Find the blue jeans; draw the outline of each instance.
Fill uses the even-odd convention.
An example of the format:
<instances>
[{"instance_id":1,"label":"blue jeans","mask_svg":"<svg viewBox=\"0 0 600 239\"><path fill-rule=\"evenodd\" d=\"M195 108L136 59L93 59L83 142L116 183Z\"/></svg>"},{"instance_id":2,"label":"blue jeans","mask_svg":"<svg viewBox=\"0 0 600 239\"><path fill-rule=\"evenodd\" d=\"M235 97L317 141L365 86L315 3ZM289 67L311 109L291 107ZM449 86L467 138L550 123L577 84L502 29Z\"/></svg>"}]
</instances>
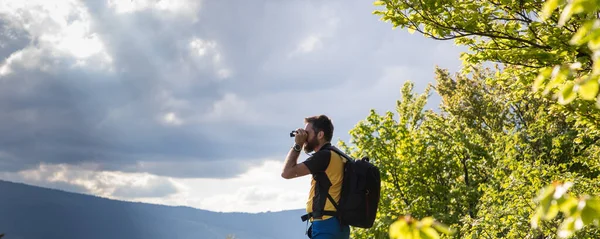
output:
<instances>
[{"instance_id":1,"label":"blue jeans","mask_svg":"<svg viewBox=\"0 0 600 239\"><path fill-rule=\"evenodd\" d=\"M317 220L312 222L312 239L349 239L350 229L348 225L342 225L341 227L338 219L334 217L324 220Z\"/></svg>"}]
</instances>

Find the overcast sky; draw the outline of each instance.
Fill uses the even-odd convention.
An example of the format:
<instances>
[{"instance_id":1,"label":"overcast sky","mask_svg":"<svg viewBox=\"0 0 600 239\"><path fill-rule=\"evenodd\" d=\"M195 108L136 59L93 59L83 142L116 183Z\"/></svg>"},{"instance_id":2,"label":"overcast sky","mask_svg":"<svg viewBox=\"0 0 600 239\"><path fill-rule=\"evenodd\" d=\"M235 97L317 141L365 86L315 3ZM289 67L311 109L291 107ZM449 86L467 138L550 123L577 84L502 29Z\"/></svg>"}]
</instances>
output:
<instances>
[{"instance_id":1,"label":"overcast sky","mask_svg":"<svg viewBox=\"0 0 600 239\"><path fill-rule=\"evenodd\" d=\"M394 108L402 84L408 80L415 82L418 94L432 81L435 64L453 71L459 70L459 49L450 42L434 41L401 29L394 30L371 13L375 8L370 1L263 0L247 1L219 0L130 0L83 1L67 0L40 1L1 0L0 5L0 179L125 200L189 206L216 211L235 211L254 212L304 208L309 188L309 177L287 180L280 178L281 167L293 142L288 132L303 125L303 117L321 114L329 115L335 123L334 139L348 140L347 132L373 108L381 113ZM430 107L435 107L439 101L434 97Z\"/></svg>"}]
</instances>

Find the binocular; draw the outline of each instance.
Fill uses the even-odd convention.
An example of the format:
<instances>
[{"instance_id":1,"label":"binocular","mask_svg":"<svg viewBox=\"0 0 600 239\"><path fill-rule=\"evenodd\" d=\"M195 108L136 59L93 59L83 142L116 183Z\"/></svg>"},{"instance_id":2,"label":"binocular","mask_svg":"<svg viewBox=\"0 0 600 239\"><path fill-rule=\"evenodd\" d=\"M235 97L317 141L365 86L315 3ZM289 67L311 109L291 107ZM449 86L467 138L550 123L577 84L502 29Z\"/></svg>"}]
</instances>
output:
<instances>
[{"instance_id":1,"label":"binocular","mask_svg":"<svg viewBox=\"0 0 600 239\"><path fill-rule=\"evenodd\" d=\"M295 137L295 136L297 133L296 129L295 131L294 129L291 133L290 131L290 137Z\"/></svg>"}]
</instances>

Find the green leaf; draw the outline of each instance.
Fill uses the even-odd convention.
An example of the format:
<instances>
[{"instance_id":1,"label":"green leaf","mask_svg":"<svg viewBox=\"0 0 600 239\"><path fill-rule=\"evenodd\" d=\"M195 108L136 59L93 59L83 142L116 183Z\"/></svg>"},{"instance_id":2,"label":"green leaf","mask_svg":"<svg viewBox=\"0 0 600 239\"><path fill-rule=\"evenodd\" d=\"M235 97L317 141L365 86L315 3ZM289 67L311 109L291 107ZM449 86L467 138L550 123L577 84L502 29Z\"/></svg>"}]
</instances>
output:
<instances>
[{"instance_id":1,"label":"green leaf","mask_svg":"<svg viewBox=\"0 0 600 239\"><path fill-rule=\"evenodd\" d=\"M435 220L431 217L427 217L423 218L420 222L421 226L425 227L429 227L433 225L434 221Z\"/></svg>"},{"instance_id":2,"label":"green leaf","mask_svg":"<svg viewBox=\"0 0 600 239\"><path fill-rule=\"evenodd\" d=\"M567 217L559 227L559 229L557 233L559 238L567 238L571 236L575 231L575 218L571 217Z\"/></svg>"},{"instance_id":3,"label":"green leaf","mask_svg":"<svg viewBox=\"0 0 600 239\"><path fill-rule=\"evenodd\" d=\"M537 76L534 81L533 86L533 91L535 92L539 91L538 90L543 88L545 83L552 73L552 68L548 67L542 69Z\"/></svg>"},{"instance_id":4,"label":"green leaf","mask_svg":"<svg viewBox=\"0 0 600 239\"><path fill-rule=\"evenodd\" d=\"M553 193L553 198L556 199L562 198L566 194L569 189L569 188L573 186L573 183L571 182L564 182L564 183L556 185L555 188L554 195Z\"/></svg>"},{"instance_id":5,"label":"green leaf","mask_svg":"<svg viewBox=\"0 0 600 239\"><path fill-rule=\"evenodd\" d=\"M390 238L394 239L398 238L402 238L403 234L404 227L406 226L406 222L403 220L397 220L391 224L389 230L389 234Z\"/></svg>"},{"instance_id":6,"label":"green leaf","mask_svg":"<svg viewBox=\"0 0 600 239\"><path fill-rule=\"evenodd\" d=\"M435 223L433 226L437 231L447 235L451 235L455 233L455 231L449 227L439 223Z\"/></svg>"},{"instance_id":7,"label":"green leaf","mask_svg":"<svg viewBox=\"0 0 600 239\"><path fill-rule=\"evenodd\" d=\"M551 91L558 86L564 83L567 79L570 73L569 69L565 67L560 67L562 66L558 65L553 68L552 74L552 78L546 86L543 92L544 95L548 94Z\"/></svg>"},{"instance_id":8,"label":"green leaf","mask_svg":"<svg viewBox=\"0 0 600 239\"><path fill-rule=\"evenodd\" d=\"M594 62L592 68L592 75L598 75L600 74L600 54L598 54L599 57L596 57L594 60ZM600 51L597 52L600 53Z\"/></svg>"},{"instance_id":9,"label":"green leaf","mask_svg":"<svg viewBox=\"0 0 600 239\"><path fill-rule=\"evenodd\" d=\"M410 34L414 34L414 33L416 30L414 27L410 26L409 27L408 25L407 30Z\"/></svg>"},{"instance_id":10,"label":"green leaf","mask_svg":"<svg viewBox=\"0 0 600 239\"><path fill-rule=\"evenodd\" d=\"M547 0L543 5L543 7L540 16L540 20L543 21L547 20L549 17L554 11L558 6L558 4L562 2L561 0Z\"/></svg>"},{"instance_id":11,"label":"green leaf","mask_svg":"<svg viewBox=\"0 0 600 239\"><path fill-rule=\"evenodd\" d=\"M372 4L375 6L383 6L387 4L383 1L376 1Z\"/></svg>"},{"instance_id":12,"label":"green leaf","mask_svg":"<svg viewBox=\"0 0 600 239\"><path fill-rule=\"evenodd\" d=\"M580 45L588 41L590 38L585 36L589 36L589 32L590 32L594 24L597 20L588 20L583 24L573 36L570 41L569 43L573 45Z\"/></svg>"},{"instance_id":13,"label":"green leaf","mask_svg":"<svg viewBox=\"0 0 600 239\"><path fill-rule=\"evenodd\" d=\"M536 211L533 215L530 221L532 228L537 229L541 220L542 214L543 214L542 211L541 207L536 210Z\"/></svg>"},{"instance_id":14,"label":"green leaf","mask_svg":"<svg viewBox=\"0 0 600 239\"><path fill-rule=\"evenodd\" d=\"M557 216L559 211L559 208L556 202L556 201L553 200L548 208L544 216L543 214L542 219L545 220L550 220Z\"/></svg>"},{"instance_id":15,"label":"green leaf","mask_svg":"<svg viewBox=\"0 0 600 239\"><path fill-rule=\"evenodd\" d=\"M600 85L598 81L599 76L594 76L596 77L588 77L579 87L578 92L581 98L587 100L594 100L596 97L600 87Z\"/></svg>"},{"instance_id":16,"label":"green leaf","mask_svg":"<svg viewBox=\"0 0 600 239\"><path fill-rule=\"evenodd\" d=\"M558 23L558 27L563 27L566 22L570 19L574 12L573 11L573 4L571 3L569 4L567 4L560 16Z\"/></svg>"},{"instance_id":17,"label":"green leaf","mask_svg":"<svg viewBox=\"0 0 600 239\"><path fill-rule=\"evenodd\" d=\"M558 102L563 105L567 104L571 102L576 98L576 94L573 90L574 84L572 81L569 81L564 84L560 93Z\"/></svg>"},{"instance_id":18,"label":"green leaf","mask_svg":"<svg viewBox=\"0 0 600 239\"><path fill-rule=\"evenodd\" d=\"M548 201L552 199L552 195L554 194L555 190L555 185L551 184L549 185L548 185L541 190L540 191L539 195L536 197L536 201L541 202Z\"/></svg>"},{"instance_id":19,"label":"green leaf","mask_svg":"<svg viewBox=\"0 0 600 239\"><path fill-rule=\"evenodd\" d=\"M600 198L596 197L592 198L591 198L587 200L586 201L586 207L590 207L595 209L596 211L600 212ZM600 215L597 216L600 217Z\"/></svg>"},{"instance_id":20,"label":"green leaf","mask_svg":"<svg viewBox=\"0 0 600 239\"><path fill-rule=\"evenodd\" d=\"M559 207L561 212L565 213L566 215L570 215L574 214L577 209L578 201L578 200L572 197L569 197L559 202Z\"/></svg>"},{"instance_id":21,"label":"green leaf","mask_svg":"<svg viewBox=\"0 0 600 239\"><path fill-rule=\"evenodd\" d=\"M596 30L593 32L592 33L588 42L588 47L591 49L589 50L595 51L599 49L600 49L600 30Z\"/></svg>"},{"instance_id":22,"label":"green leaf","mask_svg":"<svg viewBox=\"0 0 600 239\"><path fill-rule=\"evenodd\" d=\"M436 230L430 227L425 227L420 230L420 234L421 238L426 239L439 239L440 237L440 236Z\"/></svg>"},{"instance_id":23,"label":"green leaf","mask_svg":"<svg viewBox=\"0 0 600 239\"><path fill-rule=\"evenodd\" d=\"M600 212L596 210L592 207L587 207L586 205L581 211L581 219L584 225L586 225L593 224L598 225L598 217Z\"/></svg>"}]
</instances>

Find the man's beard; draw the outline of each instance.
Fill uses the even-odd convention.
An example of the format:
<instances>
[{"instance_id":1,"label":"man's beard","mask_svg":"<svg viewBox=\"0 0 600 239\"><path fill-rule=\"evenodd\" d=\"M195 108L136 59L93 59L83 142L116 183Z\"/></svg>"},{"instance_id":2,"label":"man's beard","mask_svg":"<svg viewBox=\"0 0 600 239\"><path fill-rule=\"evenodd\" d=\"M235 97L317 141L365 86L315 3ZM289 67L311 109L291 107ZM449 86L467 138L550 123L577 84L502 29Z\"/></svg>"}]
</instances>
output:
<instances>
[{"instance_id":1,"label":"man's beard","mask_svg":"<svg viewBox=\"0 0 600 239\"><path fill-rule=\"evenodd\" d=\"M315 137L312 141L308 140L304 147L304 151L307 153L309 153L315 150L319 143L317 139Z\"/></svg>"}]
</instances>

